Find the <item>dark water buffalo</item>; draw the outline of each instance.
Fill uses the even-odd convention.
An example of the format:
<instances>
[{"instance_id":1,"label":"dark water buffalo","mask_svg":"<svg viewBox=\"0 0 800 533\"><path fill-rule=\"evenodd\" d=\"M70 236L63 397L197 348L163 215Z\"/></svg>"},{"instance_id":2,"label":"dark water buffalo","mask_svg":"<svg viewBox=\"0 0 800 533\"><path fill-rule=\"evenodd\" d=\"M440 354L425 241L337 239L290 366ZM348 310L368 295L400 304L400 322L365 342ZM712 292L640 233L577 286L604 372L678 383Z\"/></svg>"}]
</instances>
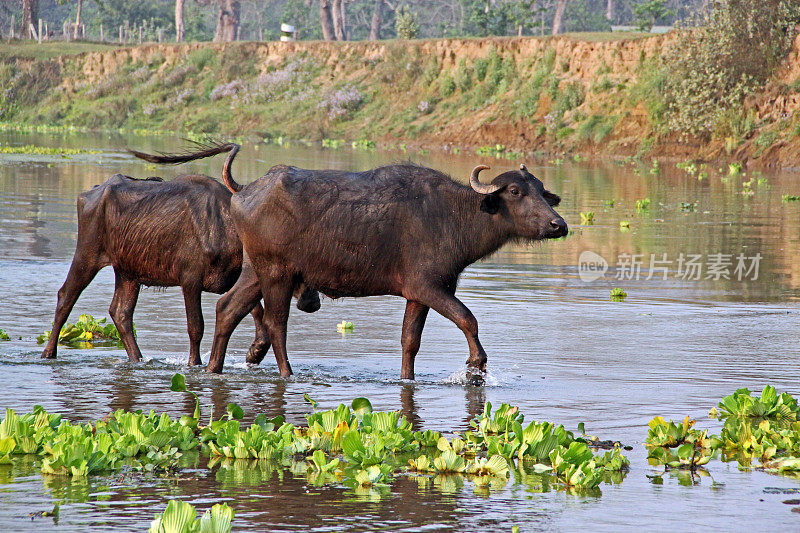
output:
<instances>
[{"instance_id":1,"label":"dark water buffalo","mask_svg":"<svg viewBox=\"0 0 800 533\"><path fill-rule=\"evenodd\" d=\"M520 170L501 173L489 184L482 184L477 176L486 166L475 167L468 186L461 185L437 170L411 165L393 165L359 173L329 170L315 171L280 165L244 188L235 183L226 182L235 193L231 201L231 215L249 260L257 276L264 302L264 324L271 340L280 371L284 377L292 374L286 351L286 327L292 288L301 282L331 297L383 295L403 296L407 301L402 331L402 378L414 379L414 363L427 314L431 308L456 324L465 335L469 346L468 366L475 382L481 382L487 358L478 338L478 324L470 310L454 296L460 273L470 264L494 252L509 241L531 241L566 236L567 223L552 209L561 201L522 165ZM229 335L257 296L242 278L217 304L217 325L208 371L221 372Z\"/></svg>"},{"instance_id":2,"label":"dark water buffalo","mask_svg":"<svg viewBox=\"0 0 800 533\"><path fill-rule=\"evenodd\" d=\"M141 354L133 333L133 314L141 285L158 286L181 286L184 295L190 343L189 365L201 364L199 349L204 327L201 309L201 292L224 293L232 287L242 272L242 246L230 216L231 191L211 177L185 174L167 183L159 178L135 179L117 173L104 183L79 195L77 203L78 219L77 246L66 281L59 291L52 334L42 354L43 358L56 358L58 334L79 296L101 268L112 264L115 275L115 291L109 311L130 359L135 362L141 360ZM223 171L223 179L231 180L230 169L239 145L226 144L215 146L188 156L153 156L132 151L138 157L157 163L173 163L229 152ZM262 309L257 299L246 312L252 312L256 323L256 337L250 349L249 358L263 357L269 347L269 339L262 320ZM298 300L298 307L311 313L319 308L318 293L306 290ZM242 275L256 280L255 274L248 267Z\"/></svg>"}]
</instances>

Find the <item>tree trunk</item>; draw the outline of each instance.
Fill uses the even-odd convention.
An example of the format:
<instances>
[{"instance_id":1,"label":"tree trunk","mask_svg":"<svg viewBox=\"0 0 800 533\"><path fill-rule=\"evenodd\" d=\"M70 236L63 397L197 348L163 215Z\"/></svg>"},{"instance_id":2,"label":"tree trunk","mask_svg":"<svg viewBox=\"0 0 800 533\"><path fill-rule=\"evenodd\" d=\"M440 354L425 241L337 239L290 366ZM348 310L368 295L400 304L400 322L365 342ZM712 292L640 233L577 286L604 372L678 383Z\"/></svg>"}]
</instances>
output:
<instances>
[{"instance_id":1,"label":"tree trunk","mask_svg":"<svg viewBox=\"0 0 800 533\"><path fill-rule=\"evenodd\" d=\"M30 29L31 25L38 19L38 0L23 0L22 5L22 30L20 35L29 38L34 38L34 37Z\"/></svg>"},{"instance_id":2,"label":"tree trunk","mask_svg":"<svg viewBox=\"0 0 800 533\"><path fill-rule=\"evenodd\" d=\"M240 18L240 0L221 0L220 5L218 22L214 38L215 43L222 41L229 42L234 41L237 37Z\"/></svg>"},{"instance_id":3,"label":"tree trunk","mask_svg":"<svg viewBox=\"0 0 800 533\"><path fill-rule=\"evenodd\" d=\"M346 33L344 4L344 0L332 0L332 10L334 31L336 40L342 41L346 40Z\"/></svg>"},{"instance_id":4,"label":"tree trunk","mask_svg":"<svg viewBox=\"0 0 800 533\"><path fill-rule=\"evenodd\" d=\"M81 18L82 4L83 0L78 0L77 9L75 28L74 33L74 37L76 41L79 36L79 31L81 24Z\"/></svg>"},{"instance_id":5,"label":"tree trunk","mask_svg":"<svg viewBox=\"0 0 800 533\"><path fill-rule=\"evenodd\" d=\"M383 8L384 0L376 0L368 40L380 40L380 31L383 20Z\"/></svg>"},{"instance_id":6,"label":"tree trunk","mask_svg":"<svg viewBox=\"0 0 800 533\"><path fill-rule=\"evenodd\" d=\"M613 19L614 15L614 0L607 0L606 18L610 23Z\"/></svg>"},{"instance_id":7,"label":"tree trunk","mask_svg":"<svg viewBox=\"0 0 800 533\"><path fill-rule=\"evenodd\" d=\"M183 13L185 0L176 0L175 5L175 14L176 36L176 42L184 42L185 33Z\"/></svg>"},{"instance_id":8,"label":"tree trunk","mask_svg":"<svg viewBox=\"0 0 800 533\"><path fill-rule=\"evenodd\" d=\"M328 0L320 0L320 21L324 40L331 41L336 39L334 30L331 6Z\"/></svg>"},{"instance_id":9,"label":"tree trunk","mask_svg":"<svg viewBox=\"0 0 800 533\"><path fill-rule=\"evenodd\" d=\"M553 22L552 30L552 34L555 35L559 34L561 31L562 21L564 13L567 0L557 0L556 10Z\"/></svg>"}]
</instances>

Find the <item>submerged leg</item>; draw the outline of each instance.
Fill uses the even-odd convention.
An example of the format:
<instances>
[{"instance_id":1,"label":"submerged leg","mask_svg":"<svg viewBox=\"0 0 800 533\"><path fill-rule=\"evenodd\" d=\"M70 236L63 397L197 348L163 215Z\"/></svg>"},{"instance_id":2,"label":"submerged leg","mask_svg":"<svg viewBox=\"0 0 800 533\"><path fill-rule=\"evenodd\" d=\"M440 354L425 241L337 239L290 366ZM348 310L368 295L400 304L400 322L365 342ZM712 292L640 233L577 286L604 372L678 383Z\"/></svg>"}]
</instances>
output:
<instances>
[{"instance_id":1,"label":"submerged leg","mask_svg":"<svg viewBox=\"0 0 800 533\"><path fill-rule=\"evenodd\" d=\"M190 354L188 364L190 366L194 366L202 364L200 356L200 345L204 330L204 324L201 307L201 289L193 285L182 286L185 304L187 319L187 326L190 342Z\"/></svg>"},{"instance_id":2,"label":"submerged leg","mask_svg":"<svg viewBox=\"0 0 800 533\"><path fill-rule=\"evenodd\" d=\"M140 285L132 280L124 279L115 269L115 290L109 312L114 323L119 333L122 342L131 361L136 362L141 361L142 356L134 335L133 318L134 309L136 305L140 289Z\"/></svg>"},{"instance_id":3,"label":"submerged leg","mask_svg":"<svg viewBox=\"0 0 800 533\"><path fill-rule=\"evenodd\" d=\"M408 300L406 306L401 336L402 352L401 379L414 379L414 368L415 358L420 347L421 336L430 307L414 301Z\"/></svg>"},{"instance_id":4,"label":"submerged leg","mask_svg":"<svg viewBox=\"0 0 800 533\"><path fill-rule=\"evenodd\" d=\"M216 324L212 349L207 371L215 373L221 373L224 365L224 361L230 337L237 326L248 313L252 314L256 322L256 335L247 357L247 361L258 364L263 358L270 346L270 341L267 330L263 324L263 311L261 306L258 302L261 298L261 292L257 277L252 270L243 268L242 274L234 286L218 300L216 308Z\"/></svg>"},{"instance_id":5,"label":"submerged leg","mask_svg":"<svg viewBox=\"0 0 800 533\"><path fill-rule=\"evenodd\" d=\"M471 375L470 379L472 383L478 385L483 384L483 378L482 374L486 369L487 357L478 337L478 323L471 311L459 300L455 297L453 292L437 287L425 287L414 299L426 305L454 323L464 334L468 343L470 353L467 362Z\"/></svg>"},{"instance_id":6,"label":"submerged leg","mask_svg":"<svg viewBox=\"0 0 800 533\"><path fill-rule=\"evenodd\" d=\"M286 344L287 325L292 294L293 283L291 279L273 278L262 279L261 285L262 295L264 299L264 314L263 321L269 335L280 373L284 377L292 376L292 370L288 360Z\"/></svg>"},{"instance_id":7,"label":"submerged leg","mask_svg":"<svg viewBox=\"0 0 800 533\"><path fill-rule=\"evenodd\" d=\"M47 359L56 358L59 333L64 325L78 298L82 292L94 278L100 268L94 261L87 260L84 254L76 251L66 280L59 290L56 310L50 337L40 357Z\"/></svg>"}]
</instances>

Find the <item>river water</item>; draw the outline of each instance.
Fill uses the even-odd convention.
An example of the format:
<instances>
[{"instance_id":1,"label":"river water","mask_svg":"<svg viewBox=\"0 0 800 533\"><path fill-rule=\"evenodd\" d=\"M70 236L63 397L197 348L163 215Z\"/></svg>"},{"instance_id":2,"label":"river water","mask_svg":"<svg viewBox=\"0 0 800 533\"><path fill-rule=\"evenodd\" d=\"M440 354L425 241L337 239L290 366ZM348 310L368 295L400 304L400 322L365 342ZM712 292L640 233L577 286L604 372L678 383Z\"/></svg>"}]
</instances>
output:
<instances>
[{"instance_id":1,"label":"river water","mask_svg":"<svg viewBox=\"0 0 800 533\"><path fill-rule=\"evenodd\" d=\"M400 333L404 304L400 298L324 299L321 310L311 316L292 309L287 349L296 377L281 380L271 355L256 369L243 364L254 330L248 318L233 336L224 375L217 376L184 367L189 347L180 289L142 290L134 318L145 363L130 364L123 349L101 348L82 350L60 347L58 361L40 361L36 336L51 326L57 292L67 273L76 241L76 195L118 172L137 177L159 175L167 178L189 170L218 176L223 157L179 168L155 168L125 155L123 147L169 151L184 146L177 137L5 134L0 143L95 149L102 153L71 156L0 155L0 325L13 339L0 344L0 406L28 412L36 403L79 422L97 419L116 409L154 409L175 415L191 413L193 402L169 390L170 376L181 370L204 405L241 404L250 419L257 413L284 414L291 423L302 424L311 407L302 398L307 393L325 409L364 395L380 410L400 410L418 426L446 432L464 430L486 401L515 403L529 420L551 420L573 430L583 421L588 433L633 446L630 471L620 485L601 484L601 496L573 496L560 491L537 492L513 478L505 488L484 496L471 485L423 486L403 476L393 484L390 495L374 502L343 487L314 488L300 475L244 469L199 469L190 482L127 481L111 476L78 481L42 477L34 466L0 467L0 530L12 531L34 528L28 514L62 502L58 519L38 518L34 526L42 529L142 531L171 498L186 499L202 509L225 500L236 509L235 530L509 531L514 524L527 531L723 528L762 531L800 530L800 516L782 503L800 484L794 479L738 470L735 464L711 461L708 476L692 479L668 474L659 485L647 477L663 470L647 464L643 443L651 417L696 418L698 428L720 429L706 414L724 396L743 386L759 391L765 384L799 395L800 202L783 202L782 195L800 193L799 174L767 172L728 176L728 169L709 168L704 180L665 163L657 173L648 165L526 161L530 170L564 200L558 209L573 231L565 240L509 247L465 270L457 295L475 313L489 358L489 384L478 388L463 384L467 344L457 327L431 312L424 332L414 383L400 381ZM520 163L465 154L411 154L245 144L233 168L239 181L250 182L278 162L309 168L361 169L409 159L465 179L474 164L489 163L499 173ZM106 318L113 290L113 274L104 269L79 299L71 319L84 312ZM598 253L610 266L600 278L587 281L593 271L579 269L579 256ZM208 358L217 295L204 295L206 334L201 351ZM623 302L612 302L608 292L618 286L629 294ZM355 324L352 334L337 333L336 324L344 319ZM581 212L594 214L593 224L581 225ZM650 206L637 211L635 201L647 198Z\"/></svg>"}]
</instances>

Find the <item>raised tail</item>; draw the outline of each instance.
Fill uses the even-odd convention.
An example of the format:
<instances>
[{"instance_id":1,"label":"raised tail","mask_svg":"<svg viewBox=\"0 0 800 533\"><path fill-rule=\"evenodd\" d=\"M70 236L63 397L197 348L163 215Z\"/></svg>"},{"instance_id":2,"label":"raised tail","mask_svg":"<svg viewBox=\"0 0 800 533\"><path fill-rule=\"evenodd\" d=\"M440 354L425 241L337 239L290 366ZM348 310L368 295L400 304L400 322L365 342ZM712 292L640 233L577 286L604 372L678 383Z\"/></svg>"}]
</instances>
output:
<instances>
[{"instance_id":1,"label":"raised tail","mask_svg":"<svg viewBox=\"0 0 800 533\"><path fill-rule=\"evenodd\" d=\"M129 153L136 157L152 163L161 164L179 164L199 159L210 157L225 152L230 152L223 166L222 177L224 182L231 192L238 192L243 187L235 181L232 175L231 169L233 161L241 146L235 143L217 143L209 145L200 145L202 149L192 152L187 152L180 154L171 154L167 153L149 154L132 150L128 150Z\"/></svg>"}]
</instances>

